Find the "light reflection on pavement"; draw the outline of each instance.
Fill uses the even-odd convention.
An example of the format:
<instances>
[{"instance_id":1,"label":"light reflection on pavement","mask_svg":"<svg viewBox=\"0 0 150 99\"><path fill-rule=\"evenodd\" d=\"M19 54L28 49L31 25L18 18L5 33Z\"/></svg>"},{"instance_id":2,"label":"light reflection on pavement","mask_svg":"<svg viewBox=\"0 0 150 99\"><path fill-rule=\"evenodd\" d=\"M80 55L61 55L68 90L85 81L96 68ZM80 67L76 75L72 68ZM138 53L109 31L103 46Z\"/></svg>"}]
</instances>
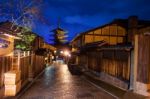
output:
<instances>
[{"instance_id":1,"label":"light reflection on pavement","mask_svg":"<svg viewBox=\"0 0 150 99\"><path fill-rule=\"evenodd\" d=\"M47 68L43 74L37 79L30 89L27 90L21 98L22 99L116 99L110 95L102 90L97 88L88 82L80 76L71 75L71 74L68 69L67 65L55 65L57 66L53 66L47 67Z\"/></svg>"}]
</instances>

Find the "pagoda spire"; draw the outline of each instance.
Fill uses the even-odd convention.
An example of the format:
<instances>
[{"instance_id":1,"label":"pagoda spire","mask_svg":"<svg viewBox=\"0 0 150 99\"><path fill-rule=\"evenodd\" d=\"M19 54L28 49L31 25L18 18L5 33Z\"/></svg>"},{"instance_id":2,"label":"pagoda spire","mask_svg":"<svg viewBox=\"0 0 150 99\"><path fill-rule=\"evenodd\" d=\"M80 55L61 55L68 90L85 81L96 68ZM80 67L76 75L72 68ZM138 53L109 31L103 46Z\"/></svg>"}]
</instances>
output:
<instances>
[{"instance_id":1,"label":"pagoda spire","mask_svg":"<svg viewBox=\"0 0 150 99\"><path fill-rule=\"evenodd\" d=\"M54 46L64 46L64 44L65 44L69 41L67 40L68 36L67 31L66 31L62 28L60 26L61 21L59 17L57 21L57 25L56 28L51 31L52 32L51 36L53 36L53 38L49 40L52 40L54 42Z\"/></svg>"},{"instance_id":2,"label":"pagoda spire","mask_svg":"<svg viewBox=\"0 0 150 99\"><path fill-rule=\"evenodd\" d=\"M60 28L61 21L60 16L58 19L57 28Z\"/></svg>"}]
</instances>

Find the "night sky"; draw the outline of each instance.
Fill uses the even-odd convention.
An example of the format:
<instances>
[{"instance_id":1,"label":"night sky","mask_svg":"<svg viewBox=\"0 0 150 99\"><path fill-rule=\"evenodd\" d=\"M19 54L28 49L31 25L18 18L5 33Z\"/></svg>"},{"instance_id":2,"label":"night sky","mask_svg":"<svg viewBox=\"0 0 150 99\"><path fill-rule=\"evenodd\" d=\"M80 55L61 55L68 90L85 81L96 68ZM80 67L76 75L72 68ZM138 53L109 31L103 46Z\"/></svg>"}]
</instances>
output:
<instances>
[{"instance_id":1,"label":"night sky","mask_svg":"<svg viewBox=\"0 0 150 99\"><path fill-rule=\"evenodd\" d=\"M139 18L140 19L150 20L150 0L43 0L41 8L41 12L44 19L44 21L43 22L39 21L37 21L33 30L35 32L44 37L47 42L50 42L48 36L49 35L51 30L57 27L58 21L59 19L60 21L61 27L68 31L69 37L69 41L79 33L90 29L95 27L100 26L107 23L112 21L113 19L120 18L127 18L132 15L137 15Z\"/></svg>"}]
</instances>

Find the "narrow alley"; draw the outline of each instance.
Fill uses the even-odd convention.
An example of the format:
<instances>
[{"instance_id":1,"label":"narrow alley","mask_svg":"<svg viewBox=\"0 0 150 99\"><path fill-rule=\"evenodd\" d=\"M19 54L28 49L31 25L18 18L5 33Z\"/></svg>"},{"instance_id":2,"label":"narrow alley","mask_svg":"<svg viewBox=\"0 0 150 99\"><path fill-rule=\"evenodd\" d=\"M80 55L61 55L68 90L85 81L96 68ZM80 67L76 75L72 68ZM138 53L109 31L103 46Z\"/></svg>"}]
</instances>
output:
<instances>
[{"instance_id":1,"label":"narrow alley","mask_svg":"<svg viewBox=\"0 0 150 99\"><path fill-rule=\"evenodd\" d=\"M94 86L90 83L83 77L81 76L71 75L71 74L68 69L67 65L61 64L62 65L51 66L47 67L44 73L33 83L32 87L31 87L18 99L114 99L116 98L107 93L105 91Z\"/></svg>"}]
</instances>

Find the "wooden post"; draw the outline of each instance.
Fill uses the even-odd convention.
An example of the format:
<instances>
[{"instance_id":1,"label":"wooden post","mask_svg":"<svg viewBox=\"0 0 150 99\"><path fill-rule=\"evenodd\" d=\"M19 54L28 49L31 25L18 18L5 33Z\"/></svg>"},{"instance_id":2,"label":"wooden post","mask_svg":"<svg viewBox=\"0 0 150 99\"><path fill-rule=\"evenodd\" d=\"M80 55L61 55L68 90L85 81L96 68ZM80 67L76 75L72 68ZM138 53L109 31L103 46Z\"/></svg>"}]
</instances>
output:
<instances>
[{"instance_id":1,"label":"wooden post","mask_svg":"<svg viewBox=\"0 0 150 99\"><path fill-rule=\"evenodd\" d=\"M21 56L20 58L21 54L20 56L20 51L18 51L18 60L17 58L18 61L18 65L17 63L18 67L17 69L20 70L20 60Z\"/></svg>"},{"instance_id":2,"label":"wooden post","mask_svg":"<svg viewBox=\"0 0 150 99\"><path fill-rule=\"evenodd\" d=\"M147 96L150 96L150 93L147 91L150 90L150 72L149 65L150 59L149 61L150 57L150 51L149 53L150 47L150 36L146 36L141 34L140 35L136 35L135 38L135 47L134 52L135 50L134 55L135 53L134 58L134 92Z\"/></svg>"},{"instance_id":3,"label":"wooden post","mask_svg":"<svg viewBox=\"0 0 150 99\"><path fill-rule=\"evenodd\" d=\"M135 35L135 41L134 45L135 43L134 48L134 64L133 73L134 71L133 76L134 76L133 79L133 84L134 92L136 92L137 91L136 86L137 76L137 72L138 58L138 35Z\"/></svg>"},{"instance_id":4,"label":"wooden post","mask_svg":"<svg viewBox=\"0 0 150 99\"><path fill-rule=\"evenodd\" d=\"M31 62L29 68L29 81L32 81L34 77L34 71L33 70L34 60L35 62L34 57L34 53L32 51L30 58L31 56Z\"/></svg>"},{"instance_id":5,"label":"wooden post","mask_svg":"<svg viewBox=\"0 0 150 99\"><path fill-rule=\"evenodd\" d=\"M24 50L23 54L24 58L26 56L26 52Z\"/></svg>"},{"instance_id":6,"label":"wooden post","mask_svg":"<svg viewBox=\"0 0 150 99\"><path fill-rule=\"evenodd\" d=\"M129 90L134 90L134 51L132 51L134 50L130 51L130 54L128 60L128 64L130 68L130 74L129 72L130 76L130 79Z\"/></svg>"},{"instance_id":7,"label":"wooden post","mask_svg":"<svg viewBox=\"0 0 150 99\"><path fill-rule=\"evenodd\" d=\"M27 56L30 56L30 52L29 50Z\"/></svg>"}]
</instances>

